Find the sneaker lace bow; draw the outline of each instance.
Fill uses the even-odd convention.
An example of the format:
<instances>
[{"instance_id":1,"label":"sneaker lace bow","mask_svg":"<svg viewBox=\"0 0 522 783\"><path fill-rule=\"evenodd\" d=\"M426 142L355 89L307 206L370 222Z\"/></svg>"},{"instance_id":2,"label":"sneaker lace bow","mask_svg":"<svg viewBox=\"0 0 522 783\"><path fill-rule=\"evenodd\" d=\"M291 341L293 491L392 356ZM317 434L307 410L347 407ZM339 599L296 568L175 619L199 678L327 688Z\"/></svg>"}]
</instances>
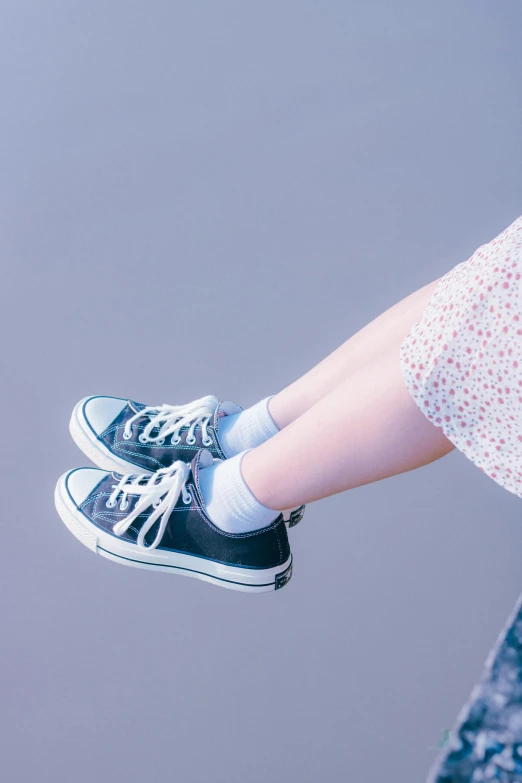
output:
<instances>
[{"instance_id":1,"label":"sneaker lace bow","mask_svg":"<svg viewBox=\"0 0 522 783\"><path fill-rule=\"evenodd\" d=\"M201 426L203 445L209 447L212 443L212 439L208 433L207 428L219 402L213 395L209 395L184 405L169 405L165 404L154 407L146 406L126 421L122 437L126 440L131 439L131 432L133 424L143 417L149 417L149 421L138 438L142 443L154 442L162 446L166 437L171 435L171 445L177 445L180 441L180 430L185 427L189 427L186 439L187 444L192 445L196 442L195 433L196 427ZM154 436L151 432L158 428L158 433Z\"/></svg>"},{"instance_id":2,"label":"sneaker lace bow","mask_svg":"<svg viewBox=\"0 0 522 783\"><path fill-rule=\"evenodd\" d=\"M131 474L123 475L118 483L113 486L113 490L106 504L108 508L116 507L119 496L121 499L119 507L123 511L129 506L128 495L138 495L139 498L130 514L115 524L113 530L115 535L122 536L142 513L152 506L153 510L139 531L137 545L144 549L155 549L161 542L170 514L176 505L181 494L186 505L192 503L192 495L186 488L186 481L190 472L190 464L180 461L176 461L168 468L159 470L153 475L137 475ZM146 535L159 519L159 525L158 530L153 542L149 544L145 543Z\"/></svg>"}]
</instances>

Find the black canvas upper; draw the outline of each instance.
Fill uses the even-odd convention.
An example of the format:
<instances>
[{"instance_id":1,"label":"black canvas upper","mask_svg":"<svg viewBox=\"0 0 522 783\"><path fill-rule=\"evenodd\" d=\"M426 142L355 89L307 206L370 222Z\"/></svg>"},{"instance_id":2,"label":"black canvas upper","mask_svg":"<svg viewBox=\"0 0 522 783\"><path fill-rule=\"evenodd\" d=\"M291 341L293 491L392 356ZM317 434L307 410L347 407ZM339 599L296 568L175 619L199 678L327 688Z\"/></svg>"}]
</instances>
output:
<instances>
[{"instance_id":1,"label":"black canvas upper","mask_svg":"<svg viewBox=\"0 0 522 783\"><path fill-rule=\"evenodd\" d=\"M186 443L189 427L180 428L179 436L182 441L176 445L171 444L172 435L166 436L164 444L160 445L154 442L140 443L139 437L151 420L147 415L131 424L131 439L124 439L123 434L126 422L138 412L146 407L144 404L129 401L122 411L110 425L98 438L114 455L151 473L163 467L168 467L178 460L188 462L192 460L199 449L204 448L208 449L214 457L224 459L225 455L220 448L217 436L218 412L217 407L207 427L207 434L212 440L212 445L206 446L202 441L203 436L201 426L197 426L194 431L195 443L191 445ZM152 430L152 436L158 435L158 431Z\"/></svg>"},{"instance_id":2,"label":"black canvas upper","mask_svg":"<svg viewBox=\"0 0 522 783\"><path fill-rule=\"evenodd\" d=\"M264 569L279 566L288 561L290 550L285 523L280 515L269 527L243 534L229 534L216 527L206 515L198 483L200 452L191 461L191 468L185 487L192 497L190 505L185 505L181 495L170 515L163 536L158 548L206 558L229 565ZM121 474L113 473L106 476L95 488L79 508L91 522L107 533L114 535L113 528L115 524L129 515L137 502L138 495L128 494L128 506L121 511L118 502L114 508L107 507L106 503L121 478ZM135 543L141 526L152 511L152 505L137 518L127 532L117 538ZM150 544L157 535L159 520L146 535L146 543Z\"/></svg>"}]
</instances>

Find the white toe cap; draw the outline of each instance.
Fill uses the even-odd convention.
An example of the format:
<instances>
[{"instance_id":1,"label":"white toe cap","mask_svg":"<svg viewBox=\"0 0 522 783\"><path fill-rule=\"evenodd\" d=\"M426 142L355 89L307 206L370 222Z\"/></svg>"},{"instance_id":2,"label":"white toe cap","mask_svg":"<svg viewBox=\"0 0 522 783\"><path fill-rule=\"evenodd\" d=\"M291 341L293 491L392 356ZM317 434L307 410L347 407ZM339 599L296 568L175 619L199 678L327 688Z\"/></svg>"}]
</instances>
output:
<instances>
[{"instance_id":1,"label":"white toe cap","mask_svg":"<svg viewBox=\"0 0 522 783\"><path fill-rule=\"evenodd\" d=\"M82 412L85 419L92 429L97 435L101 435L110 425L125 407L128 401L123 399L110 397L98 396L89 398L81 407L80 416Z\"/></svg>"},{"instance_id":2,"label":"white toe cap","mask_svg":"<svg viewBox=\"0 0 522 783\"><path fill-rule=\"evenodd\" d=\"M68 490L72 498L76 505L81 505L101 480L110 474L106 471L95 468L81 468L71 471L66 477L65 482Z\"/></svg>"}]
</instances>

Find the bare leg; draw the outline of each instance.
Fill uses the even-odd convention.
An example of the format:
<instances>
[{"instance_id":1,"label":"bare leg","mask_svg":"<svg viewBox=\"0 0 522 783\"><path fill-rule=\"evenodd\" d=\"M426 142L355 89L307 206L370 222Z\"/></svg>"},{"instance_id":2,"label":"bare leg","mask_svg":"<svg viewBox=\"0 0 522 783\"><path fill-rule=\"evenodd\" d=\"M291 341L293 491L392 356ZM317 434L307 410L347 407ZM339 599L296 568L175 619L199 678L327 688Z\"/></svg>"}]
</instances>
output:
<instances>
[{"instance_id":1,"label":"bare leg","mask_svg":"<svg viewBox=\"0 0 522 783\"><path fill-rule=\"evenodd\" d=\"M375 361L376 357L395 350L409 332L412 325L419 320L440 278L411 294L387 310L359 331L311 370L271 399L269 406L270 413L280 430L285 427L310 408L342 381L365 365Z\"/></svg>"},{"instance_id":2,"label":"bare leg","mask_svg":"<svg viewBox=\"0 0 522 783\"><path fill-rule=\"evenodd\" d=\"M399 364L399 351L402 340L409 330L404 313L398 320L392 319L394 325L385 341L386 348L338 383L302 415L265 443L247 453L242 462L242 472L247 485L261 503L275 510L289 508L414 469L438 459L453 449L453 444L420 411L405 385ZM331 366L330 378L339 377L341 370L334 361ZM383 336L374 329L372 339L380 344ZM418 309L413 307L409 318L410 326L416 317ZM314 394L322 387L320 378L314 388Z\"/></svg>"}]
</instances>

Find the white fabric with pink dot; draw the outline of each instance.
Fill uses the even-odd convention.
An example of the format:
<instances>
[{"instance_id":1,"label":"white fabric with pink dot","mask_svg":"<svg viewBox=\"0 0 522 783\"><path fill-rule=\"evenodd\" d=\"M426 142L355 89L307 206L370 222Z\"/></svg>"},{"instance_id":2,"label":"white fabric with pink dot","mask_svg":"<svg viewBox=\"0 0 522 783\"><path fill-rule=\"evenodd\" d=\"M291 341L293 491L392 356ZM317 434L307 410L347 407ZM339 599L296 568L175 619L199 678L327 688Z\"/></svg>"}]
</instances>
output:
<instances>
[{"instance_id":1,"label":"white fabric with pink dot","mask_svg":"<svg viewBox=\"0 0 522 783\"><path fill-rule=\"evenodd\" d=\"M404 380L417 405L434 425L441 428L446 437L483 471L506 489L522 497L522 216L490 242L478 248L471 258L457 265L441 278L420 321L415 324L401 345L400 360Z\"/></svg>"}]
</instances>

